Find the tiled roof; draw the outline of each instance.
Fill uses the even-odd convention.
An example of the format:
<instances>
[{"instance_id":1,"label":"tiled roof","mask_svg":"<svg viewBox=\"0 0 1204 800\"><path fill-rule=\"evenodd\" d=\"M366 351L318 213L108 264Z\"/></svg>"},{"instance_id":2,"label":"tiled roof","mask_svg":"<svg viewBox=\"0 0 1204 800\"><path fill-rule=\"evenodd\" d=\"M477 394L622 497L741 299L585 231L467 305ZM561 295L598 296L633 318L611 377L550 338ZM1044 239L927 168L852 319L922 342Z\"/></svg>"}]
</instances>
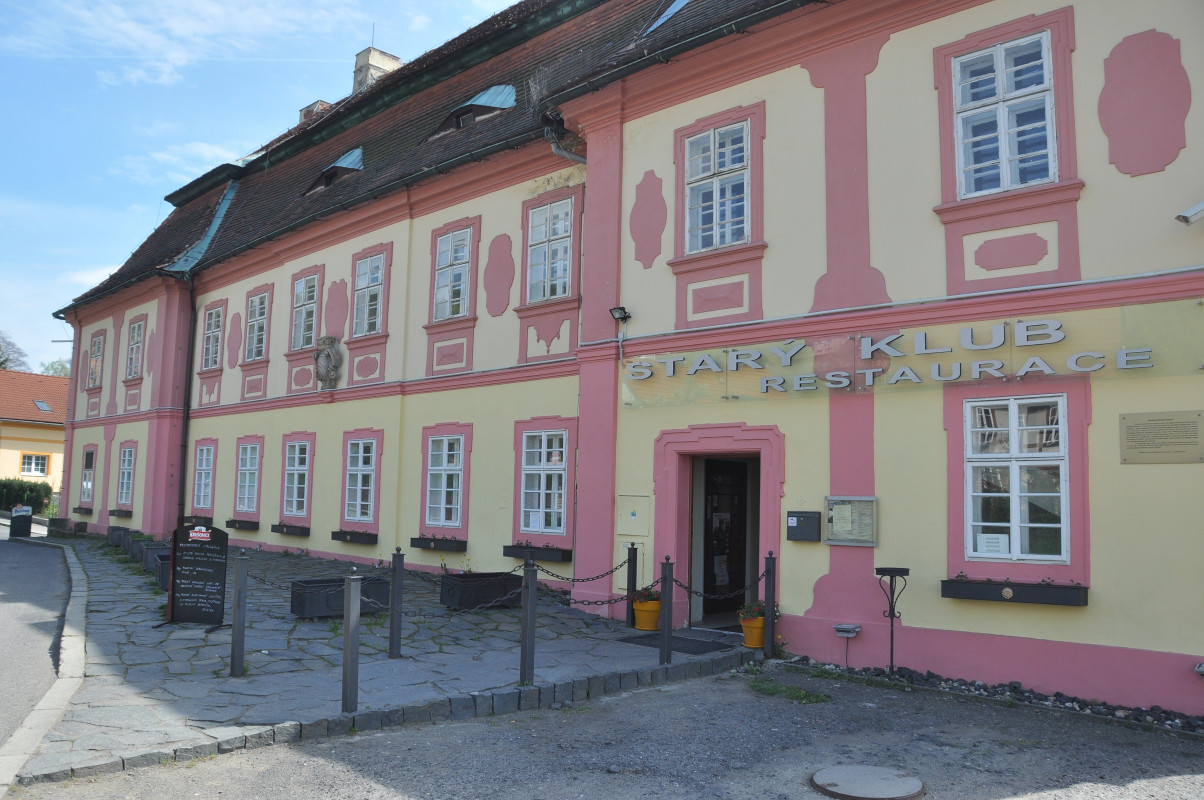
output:
<instances>
[{"instance_id":1,"label":"tiled roof","mask_svg":"<svg viewBox=\"0 0 1204 800\"><path fill-rule=\"evenodd\" d=\"M220 166L167 197L180 205L113 276L72 303L87 303L174 261L202 238L232 177L239 181L228 210L196 267L201 269L309 223L446 172L464 163L541 138L554 104L598 88L628 72L653 64L659 54L697 47L768 18L821 0L693 0L648 35L643 34L667 7L669 0L523 0L447 43L384 76L367 89L342 100L273 141L245 164ZM432 138L449 113L491 86L515 86L515 104L454 133ZM318 177L335 161L356 147L362 149L363 169L347 172L321 191L310 191Z\"/></svg>"},{"instance_id":2,"label":"tiled roof","mask_svg":"<svg viewBox=\"0 0 1204 800\"><path fill-rule=\"evenodd\" d=\"M65 378L0 369L0 421L24 421L64 425L66 420L69 385L69 379ZM51 411L42 411L36 401L42 401Z\"/></svg>"}]
</instances>

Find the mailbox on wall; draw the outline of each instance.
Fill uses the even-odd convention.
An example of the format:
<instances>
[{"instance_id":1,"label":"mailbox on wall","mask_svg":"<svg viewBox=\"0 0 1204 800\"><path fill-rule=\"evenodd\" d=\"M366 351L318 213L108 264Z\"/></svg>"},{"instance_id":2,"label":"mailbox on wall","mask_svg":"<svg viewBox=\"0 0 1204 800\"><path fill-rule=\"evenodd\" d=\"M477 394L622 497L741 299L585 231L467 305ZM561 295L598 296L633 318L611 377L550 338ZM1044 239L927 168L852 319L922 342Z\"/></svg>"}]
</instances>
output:
<instances>
[{"instance_id":1,"label":"mailbox on wall","mask_svg":"<svg viewBox=\"0 0 1204 800\"><path fill-rule=\"evenodd\" d=\"M821 513L814 511L791 511L787 513L786 538L790 541L804 541L817 542L821 541Z\"/></svg>"}]
</instances>

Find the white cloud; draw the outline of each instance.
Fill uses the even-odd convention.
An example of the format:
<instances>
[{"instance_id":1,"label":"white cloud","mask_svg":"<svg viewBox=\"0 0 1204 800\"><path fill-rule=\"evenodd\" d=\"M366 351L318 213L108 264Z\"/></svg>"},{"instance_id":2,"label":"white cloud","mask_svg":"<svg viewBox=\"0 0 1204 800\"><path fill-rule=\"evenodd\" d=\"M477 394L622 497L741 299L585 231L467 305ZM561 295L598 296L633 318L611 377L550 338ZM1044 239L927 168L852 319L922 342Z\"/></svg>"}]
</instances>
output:
<instances>
[{"instance_id":1,"label":"white cloud","mask_svg":"<svg viewBox=\"0 0 1204 800\"><path fill-rule=\"evenodd\" d=\"M412 19L409 27L411 31L418 32L424 31L430 27L432 20L429 16L418 12Z\"/></svg>"},{"instance_id":2,"label":"white cloud","mask_svg":"<svg viewBox=\"0 0 1204 800\"><path fill-rule=\"evenodd\" d=\"M157 151L136 155L126 155L119 159L109 172L139 183L151 185L169 184L175 186L186 184L214 167L238 158L241 152L224 146L201 142L189 142L172 145Z\"/></svg>"},{"instance_id":3,"label":"white cloud","mask_svg":"<svg viewBox=\"0 0 1204 800\"><path fill-rule=\"evenodd\" d=\"M86 290L99 284L116 270L117 266L88 268L59 272L55 279L55 283L69 287L75 287Z\"/></svg>"}]
</instances>

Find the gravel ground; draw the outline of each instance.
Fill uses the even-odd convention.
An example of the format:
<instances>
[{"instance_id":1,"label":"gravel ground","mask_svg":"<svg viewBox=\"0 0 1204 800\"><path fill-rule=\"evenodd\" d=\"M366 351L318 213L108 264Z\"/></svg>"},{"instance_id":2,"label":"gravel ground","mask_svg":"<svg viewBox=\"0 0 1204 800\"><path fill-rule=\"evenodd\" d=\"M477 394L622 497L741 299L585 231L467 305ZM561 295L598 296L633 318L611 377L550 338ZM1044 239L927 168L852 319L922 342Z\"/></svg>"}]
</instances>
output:
<instances>
[{"instance_id":1,"label":"gravel ground","mask_svg":"<svg viewBox=\"0 0 1204 800\"><path fill-rule=\"evenodd\" d=\"M23 799L156 800L167 797L295 799L340 798L375 799L514 798L537 800L658 798L662 800L819 798L807 781L816 770L835 765L860 764L904 769L924 781L928 797L985 800L1029 798L1201 800L1204 796L1204 742L1197 737L1102 722L1089 716L1031 706L986 702L955 694L866 685L830 677L816 677L802 667L774 662L770 667L636 691L558 709L452 723L417 726L300 743L68 782L11 789L10 796ZM825 695L827 702L806 702Z\"/></svg>"}]
</instances>

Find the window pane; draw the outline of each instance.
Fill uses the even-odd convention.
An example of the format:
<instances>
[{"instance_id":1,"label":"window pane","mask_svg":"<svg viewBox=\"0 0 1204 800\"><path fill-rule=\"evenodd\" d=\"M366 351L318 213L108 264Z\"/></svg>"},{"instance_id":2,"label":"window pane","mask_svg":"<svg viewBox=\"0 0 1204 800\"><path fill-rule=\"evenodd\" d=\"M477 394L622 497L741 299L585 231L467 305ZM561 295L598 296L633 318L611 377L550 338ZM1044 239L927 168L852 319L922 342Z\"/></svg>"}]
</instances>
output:
<instances>
[{"instance_id":1,"label":"window pane","mask_svg":"<svg viewBox=\"0 0 1204 800\"><path fill-rule=\"evenodd\" d=\"M687 164L687 181L708 175L713 171L711 132L688 139L686 144Z\"/></svg>"},{"instance_id":2,"label":"window pane","mask_svg":"<svg viewBox=\"0 0 1204 800\"><path fill-rule=\"evenodd\" d=\"M962 117L962 152L965 175L966 190L971 193L1001 188L1000 152L996 111L993 109L988 111Z\"/></svg>"},{"instance_id":3,"label":"window pane","mask_svg":"<svg viewBox=\"0 0 1204 800\"><path fill-rule=\"evenodd\" d=\"M746 124L741 124L718 130L716 134L717 158L717 170L722 171L743 167L745 162Z\"/></svg>"},{"instance_id":4,"label":"window pane","mask_svg":"<svg viewBox=\"0 0 1204 800\"><path fill-rule=\"evenodd\" d=\"M1008 94L1028 89L1036 89L1042 87L1046 82L1042 40L1039 38L1004 48L1005 89Z\"/></svg>"},{"instance_id":5,"label":"window pane","mask_svg":"<svg viewBox=\"0 0 1204 800\"><path fill-rule=\"evenodd\" d=\"M1025 555L1050 556L1063 556L1061 528L1044 527L1021 527L1021 552Z\"/></svg>"},{"instance_id":6,"label":"window pane","mask_svg":"<svg viewBox=\"0 0 1204 800\"><path fill-rule=\"evenodd\" d=\"M957 78L958 82L957 105L963 106L991 99L997 96L996 75L993 50L963 60L959 63Z\"/></svg>"},{"instance_id":7,"label":"window pane","mask_svg":"<svg viewBox=\"0 0 1204 800\"><path fill-rule=\"evenodd\" d=\"M975 526L973 531L973 551L978 555L990 556L992 555L1009 556L1011 551L1009 527L991 526Z\"/></svg>"}]
</instances>

